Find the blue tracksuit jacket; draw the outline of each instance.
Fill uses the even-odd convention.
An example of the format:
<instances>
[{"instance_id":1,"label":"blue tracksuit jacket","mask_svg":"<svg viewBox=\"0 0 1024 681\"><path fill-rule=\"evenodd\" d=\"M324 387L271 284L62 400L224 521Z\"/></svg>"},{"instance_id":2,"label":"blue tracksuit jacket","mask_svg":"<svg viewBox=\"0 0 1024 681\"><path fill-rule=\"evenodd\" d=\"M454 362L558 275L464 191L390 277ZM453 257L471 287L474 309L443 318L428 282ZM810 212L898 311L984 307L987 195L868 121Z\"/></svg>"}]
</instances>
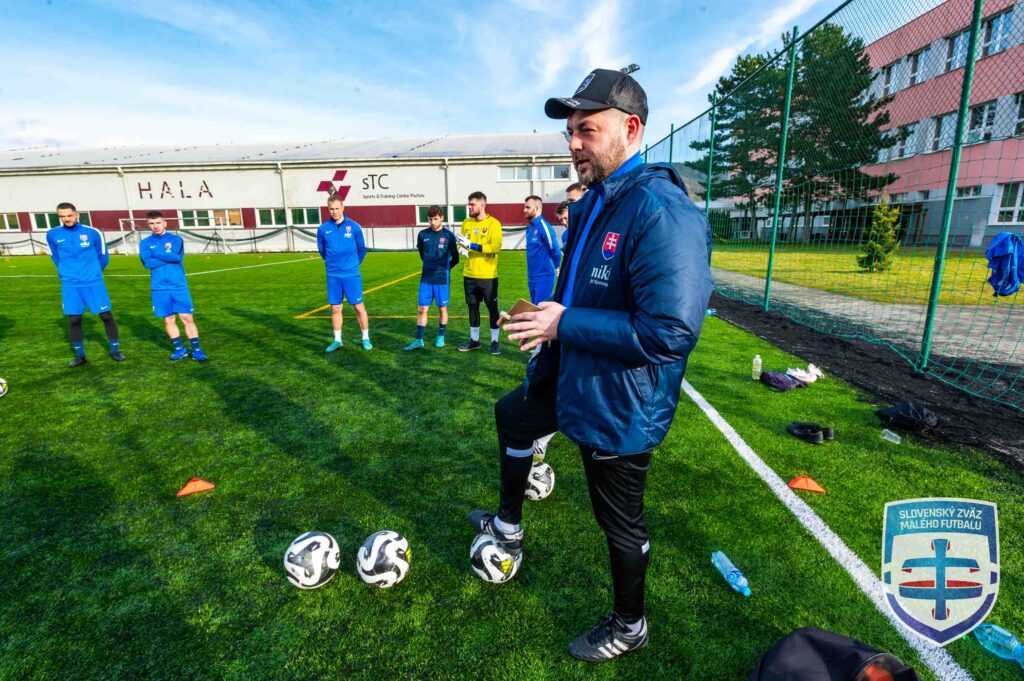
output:
<instances>
[{"instance_id":1,"label":"blue tracksuit jacket","mask_svg":"<svg viewBox=\"0 0 1024 681\"><path fill-rule=\"evenodd\" d=\"M360 265L367 253L362 230L359 224L347 217L339 224L330 219L319 226L317 234L318 251L326 264L327 275L334 277L353 277L360 276Z\"/></svg>"},{"instance_id":2,"label":"blue tracksuit jacket","mask_svg":"<svg viewBox=\"0 0 1024 681\"><path fill-rule=\"evenodd\" d=\"M72 228L61 226L52 228L47 232L46 237L51 257L56 266L62 286L87 287L103 283L103 271L109 262L109 256L103 236L99 230L76 223Z\"/></svg>"},{"instance_id":3,"label":"blue tracksuit jacket","mask_svg":"<svg viewBox=\"0 0 1024 681\"><path fill-rule=\"evenodd\" d=\"M559 266L561 258L561 246L552 226L543 217L538 215L526 227L526 255L528 280L555 279L555 271Z\"/></svg>"},{"instance_id":4,"label":"blue tracksuit jacket","mask_svg":"<svg viewBox=\"0 0 1024 681\"><path fill-rule=\"evenodd\" d=\"M450 283L450 270L458 264L459 258L456 237L448 228L442 228L436 232L429 227L419 232L417 238L417 248L423 264L420 282L432 285L444 285Z\"/></svg>"},{"instance_id":5,"label":"blue tracksuit jacket","mask_svg":"<svg viewBox=\"0 0 1024 681\"><path fill-rule=\"evenodd\" d=\"M638 165L590 189L581 200L569 205L571 229L565 259L553 299L561 301L569 278L573 279L573 300L559 321L558 340L546 345L527 367L527 387L531 394L542 395L555 391L559 430L578 444L625 456L646 451L662 442L674 418L687 359L697 342L712 289L709 261L712 232L702 212L687 198L679 173L667 164ZM583 243L578 243L599 192L605 201ZM576 268L570 268L575 248L582 249Z\"/></svg>"},{"instance_id":6,"label":"blue tracksuit jacket","mask_svg":"<svg viewBox=\"0 0 1024 681\"><path fill-rule=\"evenodd\" d=\"M183 265L184 251L184 243L181 237L166 231L160 236L152 234L141 241L139 246L141 263L151 271L151 291L162 290L187 289L188 285Z\"/></svg>"}]
</instances>

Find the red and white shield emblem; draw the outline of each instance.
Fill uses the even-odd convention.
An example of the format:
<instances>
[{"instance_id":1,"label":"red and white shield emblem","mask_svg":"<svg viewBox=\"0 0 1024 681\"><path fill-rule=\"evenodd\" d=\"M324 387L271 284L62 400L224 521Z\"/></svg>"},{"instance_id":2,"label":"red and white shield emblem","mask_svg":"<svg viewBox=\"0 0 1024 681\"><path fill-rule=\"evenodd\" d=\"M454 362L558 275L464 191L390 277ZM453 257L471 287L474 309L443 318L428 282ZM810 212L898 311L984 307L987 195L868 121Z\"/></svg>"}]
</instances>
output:
<instances>
[{"instance_id":1,"label":"red and white shield emblem","mask_svg":"<svg viewBox=\"0 0 1024 681\"><path fill-rule=\"evenodd\" d=\"M602 248L602 254L605 260L611 260L614 256L616 252L620 237L619 233L608 232L604 240Z\"/></svg>"}]
</instances>

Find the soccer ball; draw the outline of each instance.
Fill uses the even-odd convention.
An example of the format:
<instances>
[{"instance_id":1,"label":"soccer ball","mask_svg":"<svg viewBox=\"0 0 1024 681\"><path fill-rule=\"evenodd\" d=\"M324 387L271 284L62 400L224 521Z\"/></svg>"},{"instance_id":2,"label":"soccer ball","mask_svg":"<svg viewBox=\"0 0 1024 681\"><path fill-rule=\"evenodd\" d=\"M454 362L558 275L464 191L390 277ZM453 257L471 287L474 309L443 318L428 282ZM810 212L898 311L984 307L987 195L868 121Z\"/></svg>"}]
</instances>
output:
<instances>
[{"instance_id":1,"label":"soccer ball","mask_svg":"<svg viewBox=\"0 0 1024 681\"><path fill-rule=\"evenodd\" d=\"M539 463L533 465L529 473L525 495L527 499L536 501L541 500L549 496L554 487L555 479L555 475L553 470L549 464L543 463Z\"/></svg>"},{"instance_id":2,"label":"soccer ball","mask_svg":"<svg viewBox=\"0 0 1024 681\"><path fill-rule=\"evenodd\" d=\"M380 531L369 536L357 552L356 569L359 576L364 582L382 588L388 588L400 582L407 574L410 566L411 552L407 539L395 531Z\"/></svg>"},{"instance_id":3,"label":"soccer ball","mask_svg":"<svg viewBox=\"0 0 1024 681\"><path fill-rule=\"evenodd\" d=\"M312 531L295 538L284 554L284 566L289 582L302 589L314 589L324 585L334 577L340 565L340 552L336 540L330 535L324 532Z\"/></svg>"},{"instance_id":4,"label":"soccer ball","mask_svg":"<svg viewBox=\"0 0 1024 681\"><path fill-rule=\"evenodd\" d=\"M5 379L0 378L0 398L7 394L8 389L8 385Z\"/></svg>"},{"instance_id":5,"label":"soccer ball","mask_svg":"<svg viewBox=\"0 0 1024 681\"><path fill-rule=\"evenodd\" d=\"M473 572L483 580L492 583L502 583L512 579L517 572L521 564L522 554L512 555L503 548L494 537L486 533L479 533L470 547L470 556Z\"/></svg>"}]
</instances>

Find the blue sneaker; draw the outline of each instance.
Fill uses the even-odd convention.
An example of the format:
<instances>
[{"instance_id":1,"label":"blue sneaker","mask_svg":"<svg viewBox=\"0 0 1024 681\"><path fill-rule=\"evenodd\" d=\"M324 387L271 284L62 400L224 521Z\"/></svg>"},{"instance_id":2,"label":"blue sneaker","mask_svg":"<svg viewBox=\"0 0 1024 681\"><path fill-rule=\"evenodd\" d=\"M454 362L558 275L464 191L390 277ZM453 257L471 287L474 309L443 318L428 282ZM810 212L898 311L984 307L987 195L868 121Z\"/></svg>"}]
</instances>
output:
<instances>
[{"instance_id":1,"label":"blue sneaker","mask_svg":"<svg viewBox=\"0 0 1024 681\"><path fill-rule=\"evenodd\" d=\"M411 351L424 348L424 344L422 339L414 339L409 345L404 348L404 351Z\"/></svg>"},{"instance_id":2,"label":"blue sneaker","mask_svg":"<svg viewBox=\"0 0 1024 681\"><path fill-rule=\"evenodd\" d=\"M175 361L180 360L188 356L189 352L184 346L175 350L169 359Z\"/></svg>"},{"instance_id":3,"label":"blue sneaker","mask_svg":"<svg viewBox=\"0 0 1024 681\"><path fill-rule=\"evenodd\" d=\"M343 346L343 341L333 341L326 347L326 352L329 353L333 352Z\"/></svg>"},{"instance_id":4,"label":"blue sneaker","mask_svg":"<svg viewBox=\"0 0 1024 681\"><path fill-rule=\"evenodd\" d=\"M436 348L443 348L445 345L445 338L442 334L436 338L435 345Z\"/></svg>"},{"instance_id":5,"label":"blue sneaker","mask_svg":"<svg viewBox=\"0 0 1024 681\"><path fill-rule=\"evenodd\" d=\"M365 339L362 339L362 348L367 351L372 350L373 348L371 341L367 338L363 338Z\"/></svg>"},{"instance_id":6,"label":"blue sneaker","mask_svg":"<svg viewBox=\"0 0 1024 681\"><path fill-rule=\"evenodd\" d=\"M202 362L208 361L208 357L201 348L197 348L192 351L192 360Z\"/></svg>"}]
</instances>

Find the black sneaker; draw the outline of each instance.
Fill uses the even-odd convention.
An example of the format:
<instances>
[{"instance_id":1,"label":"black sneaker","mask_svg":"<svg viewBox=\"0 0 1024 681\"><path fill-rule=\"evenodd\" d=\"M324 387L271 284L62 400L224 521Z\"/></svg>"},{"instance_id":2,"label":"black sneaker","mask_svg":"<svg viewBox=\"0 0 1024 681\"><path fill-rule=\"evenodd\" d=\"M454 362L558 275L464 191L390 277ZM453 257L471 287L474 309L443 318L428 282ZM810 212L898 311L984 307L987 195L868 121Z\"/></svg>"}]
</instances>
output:
<instances>
[{"instance_id":1,"label":"black sneaker","mask_svg":"<svg viewBox=\"0 0 1024 681\"><path fill-rule=\"evenodd\" d=\"M478 532L487 534L495 538L509 554L514 556L522 553L523 537L523 532L505 533L497 529L494 525L495 514L481 510L473 510L469 516L469 522Z\"/></svg>"},{"instance_id":2,"label":"black sneaker","mask_svg":"<svg viewBox=\"0 0 1024 681\"><path fill-rule=\"evenodd\" d=\"M648 642L648 632L646 621L643 620L640 632L634 636L628 633L629 629L618 614L612 613L606 620L593 629L583 634L571 643L568 651L571 656L580 660L595 662L606 661L623 654L638 650L646 646Z\"/></svg>"},{"instance_id":3,"label":"black sneaker","mask_svg":"<svg viewBox=\"0 0 1024 681\"><path fill-rule=\"evenodd\" d=\"M499 341L491 341L491 349L490 351L492 355L500 355L501 353Z\"/></svg>"},{"instance_id":4,"label":"black sneaker","mask_svg":"<svg viewBox=\"0 0 1024 681\"><path fill-rule=\"evenodd\" d=\"M478 349L482 346L479 341L471 340L469 342L458 347L458 351L464 352Z\"/></svg>"},{"instance_id":5,"label":"black sneaker","mask_svg":"<svg viewBox=\"0 0 1024 681\"><path fill-rule=\"evenodd\" d=\"M76 355L74 359L68 364L68 367L76 367L84 365L87 361L85 357Z\"/></svg>"},{"instance_id":6,"label":"black sneaker","mask_svg":"<svg viewBox=\"0 0 1024 681\"><path fill-rule=\"evenodd\" d=\"M120 351L116 352L110 353L110 357L115 361L122 362L126 360L126 358Z\"/></svg>"}]
</instances>

